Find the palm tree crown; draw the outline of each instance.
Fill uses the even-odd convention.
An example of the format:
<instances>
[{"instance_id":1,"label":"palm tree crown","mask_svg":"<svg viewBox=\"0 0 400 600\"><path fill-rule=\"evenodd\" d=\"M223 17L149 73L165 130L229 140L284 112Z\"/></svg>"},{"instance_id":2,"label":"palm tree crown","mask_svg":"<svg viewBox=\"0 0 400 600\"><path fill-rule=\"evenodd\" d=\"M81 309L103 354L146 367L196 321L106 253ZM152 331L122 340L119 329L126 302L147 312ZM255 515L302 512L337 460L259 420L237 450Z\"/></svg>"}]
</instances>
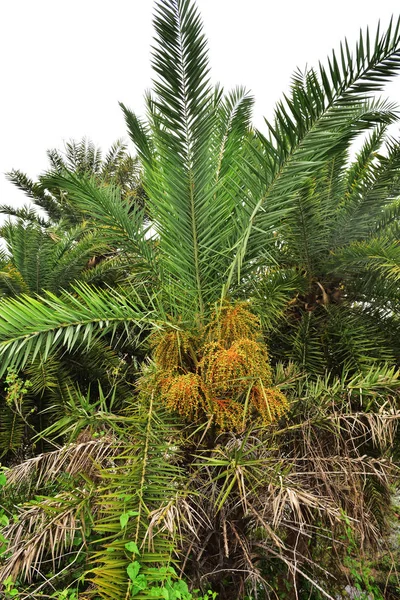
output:
<instances>
[{"instance_id":1,"label":"palm tree crown","mask_svg":"<svg viewBox=\"0 0 400 600\"><path fill-rule=\"evenodd\" d=\"M122 320L151 325L171 314L193 324L222 299L247 295L254 280L266 283L265 297L271 315L281 314L291 298L303 296L306 312L320 292L333 298L347 295L340 290L346 275L338 265L348 248L353 252L353 271L363 262L370 275L369 286L380 272L388 273L388 254L395 252L385 240L385 231L391 232L397 220L396 182L397 146L393 141L387 145L388 157L375 157L384 140L386 126L396 119L395 105L374 98L385 82L399 70L399 27L392 25L372 41L369 33L360 39L353 57L346 43L340 48L340 61L334 53L327 66L294 77L291 95L279 104L267 137L250 129L252 99L241 89L227 95L211 87L206 44L197 10L189 2L158 3L154 20L157 36L152 62L156 75L153 95L147 96L148 118L145 122L123 106L131 138L135 144L144 169L144 180L152 226L150 232L144 228L141 211L130 212L126 203L112 187L99 189L95 182L71 175L51 175L43 183L65 188L75 209L90 212L106 233L120 239L151 280L157 296L148 299L145 311L133 294L122 290L113 302L105 291L96 307L87 304L85 320L72 309L71 320L57 326L57 311L66 311L76 303L71 295L52 300L52 327L36 328L34 335L19 326L14 338L4 305L4 341L2 345L4 369L11 355L8 350L14 342L22 345L27 360L34 347L57 335L58 343L65 343L65 332L79 322L82 329L74 344L85 330L94 333L116 325L107 318L111 306L124 305ZM350 144L360 133L372 132L354 165L348 169L346 159ZM373 210L382 216L373 226L364 226ZM29 304L23 303L20 310L34 322ZM369 242L373 249L374 260L367 260ZM381 246L382 256L379 260L374 244ZM82 290L83 306L90 293ZM273 287L276 299L269 292Z\"/></svg>"}]
</instances>

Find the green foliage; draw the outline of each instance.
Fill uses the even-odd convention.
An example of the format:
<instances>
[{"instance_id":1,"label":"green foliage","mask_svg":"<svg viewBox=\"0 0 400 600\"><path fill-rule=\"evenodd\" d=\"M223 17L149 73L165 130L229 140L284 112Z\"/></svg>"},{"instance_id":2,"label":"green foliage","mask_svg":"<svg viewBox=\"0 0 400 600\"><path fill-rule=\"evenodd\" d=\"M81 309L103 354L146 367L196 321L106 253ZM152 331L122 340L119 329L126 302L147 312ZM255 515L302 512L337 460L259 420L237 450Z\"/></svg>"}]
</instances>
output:
<instances>
[{"instance_id":1,"label":"green foliage","mask_svg":"<svg viewBox=\"0 0 400 600\"><path fill-rule=\"evenodd\" d=\"M110 289L101 290L81 284L72 287L73 292L66 292L59 297L49 292L40 300L27 296L23 296L17 300L12 299L3 301L0 328L2 324L7 336L0 344L0 354L2 358L1 374L10 365L16 368L23 368L29 360L33 362L39 354L44 361L58 347L64 347L69 351L79 347L89 348L95 336L100 339L107 333L116 334L118 326L129 333L129 325L139 327L157 325L157 316L153 310L148 310L139 296L123 288L119 291ZM16 316L15 310L18 306L22 311Z\"/></svg>"},{"instance_id":2,"label":"green foliage","mask_svg":"<svg viewBox=\"0 0 400 600\"><path fill-rule=\"evenodd\" d=\"M5 242L9 257L0 274L3 295L14 295L11 285L21 292L32 294L41 293L45 290L56 292L69 287L85 270L90 269L90 259L97 254L102 254L109 248L99 233L91 231L85 224L67 230L63 227L55 227L44 229L38 225L21 221L15 223L7 222L0 230L1 235Z\"/></svg>"},{"instance_id":3,"label":"green foliage","mask_svg":"<svg viewBox=\"0 0 400 600\"><path fill-rule=\"evenodd\" d=\"M50 596L56 600L78 600L78 591L71 589L67 588L67 589L61 591L55 592Z\"/></svg>"},{"instance_id":4,"label":"green foliage","mask_svg":"<svg viewBox=\"0 0 400 600\"><path fill-rule=\"evenodd\" d=\"M184 316L206 311L208 303L217 300L221 292L221 278L227 270L234 257L242 219L238 205L247 193L240 170L235 167L245 157L252 100L242 88L226 96L219 90L213 90L210 82L207 49L199 14L195 6L185 2L157 2L154 22L157 38L153 53L153 67L157 76L153 95L147 97L148 119L147 124L122 105L130 135L136 147L144 167L144 186L147 193L150 217L159 237L160 261L163 270L173 311Z\"/></svg>"},{"instance_id":5,"label":"green foliage","mask_svg":"<svg viewBox=\"0 0 400 600\"><path fill-rule=\"evenodd\" d=\"M343 562L344 566L349 570L349 574L351 578L352 584L356 589L360 600L368 600L372 597L375 600L384 600L384 594L378 585L377 585L365 558L359 556L357 540L354 537L353 531L350 526L349 519L344 515L344 520L346 524L345 530L346 544L346 555Z\"/></svg>"},{"instance_id":6,"label":"green foliage","mask_svg":"<svg viewBox=\"0 0 400 600\"><path fill-rule=\"evenodd\" d=\"M16 588L11 576L9 576L3 581L5 597L7 600L13 598L18 598L19 594L19 590Z\"/></svg>"},{"instance_id":7,"label":"green foliage","mask_svg":"<svg viewBox=\"0 0 400 600\"><path fill-rule=\"evenodd\" d=\"M241 87L227 94L211 85L206 42L199 13L191 0L158 0L155 7L154 91L146 97L146 121L121 105L138 158L130 160L121 144L114 147L104 162L91 143L67 144L67 157L50 151L51 169L35 183L17 171L10 176L48 215L41 220L28 208L14 213L18 221L3 228L10 256L2 255L0 283L4 296L0 313L0 373L9 373L0 434L10 436L3 448L21 447L27 427L35 427L35 442L51 444L53 449L25 459L8 470L5 490L26 490L26 501L17 507L18 519L3 518L3 535L8 543L0 568L7 595L24 585L29 594L49 593L70 600L84 593L106 600L126 598L190 599L204 592L203 599L266 598L275 590L279 597L302 590L319 597L345 567L363 593L380 593L361 554L386 531L391 483L396 480L392 448L397 436L399 382L396 362L400 352L398 231L400 180L399 142L388 139L387 128L398 120L396 106L375 96L400 69L400 21L383 32L361 34L353 53L346 42L319 68L295 73L290 92L277 106L266 135L251 128L252 99ZM267 420L246 419L253 401L269 410L266 389L273 389L286 408ZM226 324L227 307L241 307L249 319ZM218 406L233 414L240 400L245 417L218 420ZM145 208L132 190L141 177L146 198ZM364 141L354 160L349 159L355 139Z\"/></svg>"},{"instance_id":8,"label":"green foliage","mask_svg":"<svg viewBox=\"0 0 400 600\"><path fill-rule=\"evenodd\" d=\"M0 404L2 412L2 418L0 424L0 455L3 456L9 453L14 453L19 449L22 444L27 432L32 426L31 422L34 409L33 405L28 395L32 385L30 381L22 379L14 369L8 369L4 384L4 397L0 399Z\"/></svg>"},{"instance_id":9,"label":"green foliage","mask_svg":"<svg viewBox=\"0 0 400 600\"><path fill-rule=\"evenodd\" d=\"M84 138L79 142L72 140L66 143L64 154L56 149L47 150L47 154L50 164L50 169L35 182L19 170L13 170L7 174L8 179L26 194L34 206L16 210L12 207L6 205L0 206L0 212L9 216L14 216L23 222L37 224L43 227L50 227L57 223L62 225L67 229L80 224L85 218L85 213L77 211L77 207L70 205L69 200L64 191L54 185L47 185L46 177L50 175L60 175L66 172L73 174L80 178L86 177L95 179L98 185L107 186L111 184L119 187L125 199L133 206L142 205L145 197L140 181L140 166L137 159L129 155L126 144L120 140L113 144L103 160L101 149L95 147L91 141Z\"/></svg>"},{"instance_id":10,"label":"green foliage","mask_svg":"<svg viewBox=\"0 0 400 600\"><path fill-rule=\"evenodd\" d=\"M10 406L15 405L19 405L32 386L32 383L28 380L22 380L18 375L16 371L9 369L5 380L5 388L6 396L5 401L6 405Z\"/></svg>"},{"instance_id":11,"label":"green foliage","mask_svg":"<svg viewBox=\"0 0 400 600\"><path fill-rule=\"evenodd\" d=\"M121 261L122 247L117 251L115 246L121 246L121 238L116 235L110 237L91 223L93 215L89 215L84 207L72 206L66 191L53 187L46 190L44 174L35 184L20 172L13 172L9 177L28 194L38 208L47 210L47 216L38 216L33 208L16 211L2 207L3 211L16 218L5 222L0 231L5 247L0 260L0 295L14 297L23 293L31 298L48 290L57 297L79 279L97 283L102 287L113 282L126 273L126 255ZM34 354L23 375L23 381L30 380L30 389L26 391L23 402L15 403L0 399L0 405L4 415L0 427L0 448L8 461L18 452L29 453L48 448L49 440L42 435L38 444L33 437L69 411L71 395L88 394L91 384L100 380L106 394L115 379L111 372L118 370L121 374L127 371L127 363L122 361L116 350L122 334L117 332L113 349L110 348L110 339L96 342L88 352L54 352L48 361L45 349ZM136 209L144 219L135 196L140 176L136 162L127 154L125 145L119 142L113 146L103 162L99 150L84 140L80 143L68 143L65 157L56 151L50 151L51 170L49 174L79 178L92 177L92 194L97 194L97 202L103 198L101 188L108 189L111 202L118 184L124 199L124 224L133 222L133 214Z\"/></svg>"}]
</instances>

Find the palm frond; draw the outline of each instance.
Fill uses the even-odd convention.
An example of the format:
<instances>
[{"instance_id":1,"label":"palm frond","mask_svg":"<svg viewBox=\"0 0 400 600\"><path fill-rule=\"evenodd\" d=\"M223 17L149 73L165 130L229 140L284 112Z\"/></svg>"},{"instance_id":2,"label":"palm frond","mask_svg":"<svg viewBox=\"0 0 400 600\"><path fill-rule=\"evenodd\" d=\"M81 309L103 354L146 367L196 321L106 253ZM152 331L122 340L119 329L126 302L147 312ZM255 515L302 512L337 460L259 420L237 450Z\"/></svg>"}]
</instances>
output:
<instances>
[{"instance_id":1,"label":"palm frond","mask_svg":"<svg viewBox=\"0 0 400 600\"><path fill-rule=\"evenodd\" d=\"M105 242L111 247L119 246L123 250L141 259L144 264L153 274L158 273L154 254L154 247L151 242L151 231L144 224L144 211L139 207L132 206L127 199L122 198L118 189L111 185L99 185L95 180L77 176L72 173L65 173L61 175L50 175L43 178L43 182L50 187L57 187L68 192L68 202L98 228Z\"/></svg>"},{"instance_id":2,"label":"palm frond","mask_svg":"<svg viewBox=\"0 0 400 600\"><path fill-rule=\"evenodd\" d=\"M41 186L40 182L34 182L25 174L18 170L14 169L6 175L10 182L17 186L20 189L33 201L35 205L46 211L46 212L51 220L56 221L61 217L61 213L60 206L50 193ZM13 214L13 211L8 213L7 207L3 205L1 211L4 214Z\"/></svg>"},{"instance_id":3,"label":"palm frond","mask_svg":"<svg viewBox=\"0 0 400 600\"><path fill-rule=\"evenodd\" d=\"M311 69L304 75L299 73L294 76L291 96L278 103L273 124L267 123L270 133L269 138L259 135L261 143L248 167L264 175L264 191L255 198L250 220L242 235L240 247L231 268L230 282L234 273L241 268L245 255L250 257L266 244L279 220L279 215L273 214L284 200L292 197L324 162L345 151L358 134L378 124L391 123L396 117L395 106L388 103L368 99L368 95L382 90L383 84L396 74L400 67L399 38L399 21L381 35L379 29L373 43L368 32L361 36L353 56L346 41L340 48L340 60L334 52L326 68L320 65L319 73Z\"/></svg>"},{"instance_id":4,"label":"palm frond","mask_svg":"<svg viewBox=\"0 0 400 600\"><path fill-rule=\"evenodd\" d=\"M27 426L26 421L32 408L32 403L25 398L23 403L20 407L22 414L11 404L5 402L4 399L0 399L1 420L0 421L0 456L2 457L9 453L12 455L17 453L23 446L26 435Z\"/></svg>"},{"instance_id":5,"label":"palm frond","mask_svg":"<svg viewBox=\"0 0 400 600\"><path fill-rule=\"evenodd\" d=\"M174 303L191 311L203 313L207 304L218 299L221 278L226 271L236 240L236 223L232 215L240 212L240 200L244 187L238 180L235 164L239 162L248 130L252 99L241 88L224 98L219 90L215 94L210 85L206 44L198 11L191 3L184 0L169 0L157 4L155 20L157 39L153 55L153 65L157 78L154 83L155 95L147 98L149 123L142 121L122 105L130 133L144 165L144 184L148 197L150 216L160 237L160 258L164 271L171 280ZM183 296L180 287L186 288Z\"/></svg>"},{"instance_id":6,"label":"palm frond","mask_svg":"<svg viewBox=\"0 0 400 600\"><path fill-rule=\"evenodd\" d=\"M361 275L364 272L368 279L368 273L378 276L384 282L396 284L400 281L400 248L396 239L384 236L370 238L361 242L356 242L343 248L339 248L334 254L337 272L342 272L344 277L349 273Z\"/></svg>"},{"instance_id":7,"label":"palm frond","mask_svg":"<svg viewBox=\"0 0 400 600\"><path fill-rule=\"evenodd\" d=\"M20 488L31 490L39 490L49 483L54 481L64 473L72 477L84 473L93 475L101 466L105 466L108 460L118 452L119 443L110 433L102 438L92 439L90 435L88 440L84 441L79 440L71 444L67 444L56 450L40 454L32 458L23 461L7 470L7 484L4 492L8 493L12 488L15 492Z\"/></svg>"},{"instance_id":8,"label":"palm frond","mask_svg":"<svg viewBox=\"0 0 400 600\"><path fill-rule=\"evenodd\" d=\"M134 588L134 583L130 583L127 568L131 560L125 544L132 541L136 547L132 559L140 563L140 572L147 580L147 589L135 590L138 598L153 597L150 587L160 587L167 577L168 569L173 562L173 555L177 548L179 534L176 523L171 519L172 511L168 508L172 501L174 505L179 494L181 473L175 457L177 450L172 441L173 432L167 422L163 422L163 414L154 404L153 397L141 398L140 406L130 406L130 414L135 413L137 418L132 428L132 440L118 456L116 463L111 468L102 470L103 486L99 494L99 514L94 527L101 536L99 542L100 548L93 556L92 580L100 597L106 600L118 600ZM151 518L156 514L156 520Z\"/></svg>"},{"instance_id":9,"label":"palm frond","mask_svg":"<svg viewBox=\"0 0 400 600\"><path fill-rule=\"evenodd\" d=\"M377 148L378 138L374 142L373 137L368 143L370 155L369 159L364 166L364 171L358 175L358 181L353 181L351 171L356 168L360 161L360 157L355 163L349 173L349 180L347 184L352 190L347 192L337 214L337 225L333 232L333 246L341 247L344 239L347 243L360 240L367 235L376 232L383 234L385 228L392 223L395 217L393 213L400 191L399 169L400 165L400 145L396 142L389 140L383 148Z\"/></svg>"},{"instance_id":10,"label":"palm frond","mask_svg":"<svg viewBox=\"0 0 400 600\"><path fill-rule=\"evenodd\" d=\"M10 255L7 268L11 276L14 271L21 278L25 291L32 293L40 293L45 289L52 292L57 292L63 288L67 288L87 268L91 258L97 254L101 254L110 248L99 233L91 230L85 225L78 226L72 229L65 230L58 227L48 227L44 230L36 223L27 223L20 221L16 223L8 222L0 229ZM5 269L2 276L6 276Z\"/></svg>"},{"instance_id":11,"label":"palm frond","mask_svg":"<svg viewBox=\"0 0 400 600\"><path fill-rule=\"evenodd\" d=\"M5 528L4 533L9 545L10 556L0 568L0 577L3 582L9 576L13 579L20 578L30 583L42 569L43 563L49 560L54 571L59 570L61 562L66 553L75 554L81 552L85 544L86 530L92 518L89 505L92 490L83 490L79 492L64 492L49 498L44 497L40 501L20 508L17 521ZM74 542L78 534L83 541L80 548L74 548Z\"/></svg>"},{"instance_id":12,"label":"palm frond","mask_svg":"<svg viewBox=\"0 0 400 600\"><path fill-rule=\"evenodd\" d=\"M82 175L91 175L99 172L102 162L102 153L100 149L95 147L94 143L90 140L84 137L81 141L70 140L65 145L65 155L62 159L57 161L56 164L63 167L64 169L78 173ZM57 156L61 159L61 154Z\"/></svg>"},{"instance_id":13,"label":"palm frond","mask_svg":"<svg viewBox=\"0 0 400 600\"><path fill-rule=\"evenodd\" d=\"M306 311L301 315L299 324L292 333L292 338L290 342L290 358L296 362L306 373L324 373L326 366L323 342L321 339L318 322L321 317L310 311Z\"/></svg>"},{"instance_id":14,"label":"palm frond","mask_svg":"<svg viewBox=\"0 0 400 600\"><path fill-rule=\"evenodd\" d=\"M273 331L277 326L281 325L287 315L287 311L290 305L295 299L296 295L305 291L306 283L301 273L296 269L282 269L273 270L266 270L265 274L260 274L256 284L253 283L249 291L253 298L252 305L256 313L260 316L263 328L268 332Z\"/></svg>"},{"instance_id":15,"label":"palm frond","mask_svg":"<svg viewBox=\"0 0 400 600\"><path fill-rule=\"evenodd\" d=\"M44 360L58 347L63 347L70 351L77 347L90 347L93 339L101 338L107 333L114 334L119 326L129 335L129 327L156 326L157 318L153 310L148 308L133 290L101 290L81 284L73 287L74 293L64 293L60 298L48 292L41 300L25 296L17 299L3 300L2 305L2 313L0 319L0 338L1 374L11 365L21 368L40 354Z\"/></svg>"},{"instance_id":16,"label":"palm frond","mask_svg":"<svg viewBox=\"0 0 400 600\"><path fill-rule=\"evenodd\" d=\"M26 205L21 208L16 208L9 205L0 205L0 213L6 215L10 217L14 217L21 221L36 223L42 227L48 227L50 224L48 220L41 217L35 209L28 205Z\"/></svg>"}]
</instances>

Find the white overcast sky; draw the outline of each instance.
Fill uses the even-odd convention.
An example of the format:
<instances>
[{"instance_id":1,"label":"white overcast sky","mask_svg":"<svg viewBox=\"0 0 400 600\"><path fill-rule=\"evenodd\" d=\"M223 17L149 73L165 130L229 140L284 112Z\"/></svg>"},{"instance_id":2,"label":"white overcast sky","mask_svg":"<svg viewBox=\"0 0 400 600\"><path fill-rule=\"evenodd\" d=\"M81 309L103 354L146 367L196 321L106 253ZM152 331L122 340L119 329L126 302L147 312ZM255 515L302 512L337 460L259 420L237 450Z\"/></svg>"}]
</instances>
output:
<instances>
[{"instance_id":1,"label":"white overcast sky","mask_svg":"<svg viewBox=\"0 0 400 600\"><path fill-rule=\"evenodd\" d=\"M0 203L23 204L25 196L5 180L4 173L12 168L19 168L34 177L47 168L46 149L56 147L62 149L64 140L86 136L106 150L116 138L127 137L118 101L122 101L139 113L143 113L143 92L151 86L150 49L152 38L152 0L0 0L0 137ZM360 28L368 25L374 30L379 19L386 26L391 15L400 14L400 2L395 0L338 0L331 2L320 0L196 0L202 14L209 43L213 79L222 83L226 89L241 84L252 91L256 98L255 123L261 127L263 115L271 116L274 104L288 85L294 68L314 65L346 36L351 43L355 42ZM400 103L400 78L388 88L389 97Z\"/></svg>"}]
</instances>

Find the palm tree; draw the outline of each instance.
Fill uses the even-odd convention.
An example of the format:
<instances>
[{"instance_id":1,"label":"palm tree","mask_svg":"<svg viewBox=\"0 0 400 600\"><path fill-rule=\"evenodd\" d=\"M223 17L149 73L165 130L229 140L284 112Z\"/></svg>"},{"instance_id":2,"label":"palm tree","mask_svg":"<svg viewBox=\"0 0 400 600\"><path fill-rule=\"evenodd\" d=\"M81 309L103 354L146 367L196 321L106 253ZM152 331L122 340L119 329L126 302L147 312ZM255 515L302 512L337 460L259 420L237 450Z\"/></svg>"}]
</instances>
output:
<instances>
[{"instance_id":1,"label":"palm tree","mask_svg":"<svg viewBox=\"0 0 400 600\"><path fill-rule=\"evenodd\" d=\"M86 278L90 279L93 275L92 270L93 257L109 250L108 245L101 238L98 231L94 231L84 224L80 225L68 230L64 227L56 226L43 228L38 224L21 219L14 222L8 221L0 230L0 235L5 246L0 274L1 290L3 296L15 296L22 293L32 294L41 294L46 290L56 294L67 289L78 279Z\"/></svg>"},{"instance_id":2,"label":"palm tree","mask_svg":"<svg viewBox=\"0 0 400 600\"><path fill-rule=\"evenodd\" d=\"M90 320L90 299L82 325L95 334L101 322L101 330L126 321L151 325L159 318L160 290L164 315L177 315L189 325L207 319L214 303L228 298L257 297L266 326L275 324L290 305L288 315L307 330L307 319L343 302L351 319L360 310L370 333L375 331L376 319L392 316L389 298L396 302L396 243L392 242L398 215L398 144L389 140L384 154L378 152L384 142L387 125L397 120L396 106L373 96L397 70L398 27L392 26L372 44L369 33L357 43L354 59L346 43L341 48L341 61L333 54L328 67L294 76L291 97L278 104L274 123L268 124L270 137L250 130L252 98L241 88L228 95L211 88L205 43L199 18L191 6L166 3L157 8L166 18L155 17L161 47L154 53L154 68L159 77L155 84L155 96L147 98L149 119L146 124L123 106L130 134L141 160L152 228L145 227L140 209L131 214L126 201L111 187L98 190L92 182L72 174L43 176L42 184L62 187L68 193L72 207L91 215L104 233L125 246L140 264L140 286L146 274L157 293L157 308L137 306L130 292L121 291L120 303L124 313L106 325L114 299L105 291ZM20 330L27 361L30 347L51 337L57 325L57 314L52 310L52 321L31 337L28 330ZM371 132L354 164L345 161L353 140L364 132ZM57 339L60 345L70 324L65 319ZM69 295L55 303L55 311L69 305ZM329 341L350 337L334 331ZM3 359L13 344L3 343ZM383 285L382 277L388 277L395 283ZM79 311L71 321L80 324ZM375 359L376 348L371 348L371 359Z\"/></svg>"},{"instance_id":3,"label":"palm tree","mask_svg":"<svg viewBox=\"0 0 400 600\"><path fill-rule=\"evenodd\" d=\"M206 43L198 11L189 0L164 0L156 4L154 25L158 36L152 62L156 75L153 94L147 97L147 122L122 106L142 167L149 222L112 186L100 186L73 173L50 175L41 182L49 188L64 189L76 210L89 214L105 236L134 258L128 284L101 289L82 283L59 296L48 294L2 301L0 324L1 369L22 369L40 353L47 360L56 350L89 348L106 335L125 335L131 344L147 342L152 362L147 365L124 415L107 416L107 428L123 446L90 477L84 473L96 516L93 527L96 532L91 577L101 598L176 596L173 563L201 587L211 582L222 598L244 597L249 588L258 598L267 597L272 583L281 592L278 561L293 574L294 589L305 581L320 589L326 572L318 574L314 537L328 536L327 546L350 530L355 539L375 541L383 525L391 468L385 460L395 433L397 374L381 361L393 359L396 344L381 340L383 327L397 328L396 245L398 150L394 142L387 144L387 157L377 156L388 125L397 119L395 106L374 96L400 68L400 22L382 34L361 36L353 56L346 42L324 67L294 77L290 97L279 103L267 137L250 128L252 99L242 88L228 94L210 84ZM370 135L354 164L348 167L348 153L354 139L363 134ZM264 335L273 355L286 361L272 370ZM20 572L19 563L10 559L3 574ZM58 547L61 556L71 539L64 536ZM36 530L28 540L39 540L39 560L43 546ZM20 539L21 531L7 530L11 539ZM61 506L58 495L50 506ZM32 522L30 513L20 521ZM392 280L382 283L386 272Z\"/></svg>"},{"instance_id":4,"label":"palm tree","mask_svg":"<svg viewBox=\"0 0 400 600\"><path fill-rule=\"evenodd\" d=\"M5 247L0 268L0 292L3 297L15 297L21 294L32 297L45 291L58 294L67 289L78 279L94 282L101 285L112 282L126 270L126 261L113 252L113 256L95 266L93 258L112 251L98 230L94 230L84 223L71 229L66 229L65 224L42 227L38 222L20 217L16 222L8 221L0 230ZM90 386L101 380L106 391L110 368L122 367L115 344L112 350L108 344L99 342L95 345L90 353L72 354L64 351L54 354L51 360L43 361L40 355L17 377L15 373L9 374L1 384L0 405L2 416L0 427L0 453L4 461L15 460L15 454L28 455L36 448L36 452L45 449L47 444L33 444L33 437L62 414L72 396L85 393ZM10 401L11 391L19 386L25 390L24 394Z\"/></svg>"},{"instance_id":5,"label":"palm tree","mask_svg":"<svg viewBox=\"0 0 400 600\"><path fill-rule=\"evenodd\" d=\"M87 215L80 213L69 205L65 192L56 188L48 191L39 181L35 184L17 170L8 175L11 180L24 190L33 201L33 207L27 207L14 211L9 207L1 207L11 218L0 229L4 247L0 265L0 294L6 297L22 294L32 296L46 292L58 294L67 289L79 279L102 286L114 283L120 278L126 278L128 258L103 236L101 230L90 226ZM22 380L13 373L1 384L0 407L3 416L0 428L0 453L4 461L15 460L15 454L28 455L36 448L36 452L47 447L46 443L34 444L34 435L39 433L66 410L72 396L76 399L94 383L96 388L100 379L105 391L108 387L110 370L123 367L114 342L112 351L106 343L98 343L89 354L71 355L67 352L59 352L49 361L43 361L39 354L33 363L26 369ZM125 144L117 141L102 162L100 149L83 139L80 143L72 142L66 144L66 157L54 150L48 152L53 173L69 173L68 169L78 177L91 175L97 186L117 185L128 202L139 205L137 162L127 153ZM19 386L25 389L24 397L18 397L18 402L9 402L10 390ZM29 377L28 388L24 381ZM127 357L127 347L123 351Z\"/></svg>"},{"instance_id":6,"label":"palm tree","mask_svg":"<svg viewBox=\"0 0 400 600\"><path fill-rule=\"evenodd\" d=\"M144 192L140 182L140 170L137 159L131 156L127 151L127 145L121 140L117 140L111 147L104 159L100 148L96 147L90 140L84 138L79 141L72 140L66 143L64 153L56 149L51 149L46 152L51 166L46 174L39 176L36 182L32 181L28 176L19 170L13 170L7 174L8 179L15 185L24 192L33 204L33 208L27 207L16 209L7 205L0 206L0 212L26 220L38 221L42 226L50 226L62 220L66 226L72 227L81 223L85 216L77 213L68 205L68 200L61 190L56 187L48 188L44 182L45 176L50 174L73 173L80 177L84 176L93 177L97 183L118 185L123 197L129 199L134 204L143 206L145 198Z\"/></svg>"},{"instance_id":7,"label":"palm tree","mask_svg":"<svg viewBox=\"0 0 400 600\"><path fill-rule=\"evenodd\" d=\"M338 374L345 368L355 371L365 368L377 361L395 361L399 354L397 305L400 256L397 242L400 151L399 143L386 136L388 124L382 124L373 128L365 140L361 149L351 163L348 158L350 149L347 143L312 172L292 196L293 210L287 214L273 233L276 242L267 245L269 256L261 267L256 286L249 285L249 293L255 288L261 314L277 359L293 359L310 372L322 373L327 369ZM264 138L261 142L265 155L268 151L268 143Z\"/></svg>"}]
</instances>

